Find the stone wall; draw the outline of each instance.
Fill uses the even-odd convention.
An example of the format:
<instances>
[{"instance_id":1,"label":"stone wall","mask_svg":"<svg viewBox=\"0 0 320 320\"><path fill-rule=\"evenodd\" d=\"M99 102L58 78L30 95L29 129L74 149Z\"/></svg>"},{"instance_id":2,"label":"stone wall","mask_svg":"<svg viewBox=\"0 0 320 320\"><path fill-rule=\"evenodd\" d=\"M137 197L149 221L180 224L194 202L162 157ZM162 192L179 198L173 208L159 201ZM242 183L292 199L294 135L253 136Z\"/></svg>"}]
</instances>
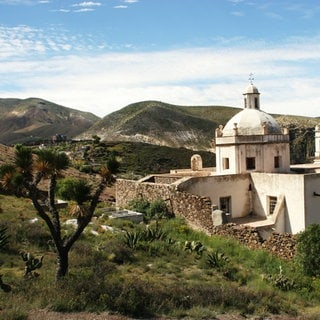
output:
<instances>
[{"instance_id":1,"label":"stone wall","mask_svg":"<svg viewBox=\"0 0 320 320\"><path fill-rule=\"evenodd\" d=\"M145 182L141 182L129 180L118 179L116 183L116 203L118 208L126 208L129 202L133 199L139 197L152 201L159 199L162 199L166 202L168 210L176 216L184 217L191 226L207 233L212 233L213 226L212 217L212 207L210 199L207 197L202 197L185 192L177 191L175 185Z\"/></svg>"},{"instance_id":2,"label":"stone wall","mask_svg":"<svg viewBox=\"0 0 320 320\"><path fill-rule=\"evenodd\" d=\"M212 207L211 200L207 197L203 197L191 194L186 192L181 192L177 191L172 194L171 203L173 208L173 212L176 216L180 216L184 217L189 224L194 228L203 231L207 233L212 233L213 226L212 213Z\"/></svg>"},{"instance_id":3,"label":"stone wall","mask_svg":"<svg viewBox=\"0 0 320 320\"><path fill-rule=\"evenodd\" d=\"M275 255L281 258L286 260L290 260L296 255L297 247L296 237L294 235L286 233L277 233L273 232L265 239L261 236L259 231L255 228L247 226L230 223L213 228L213 234L229 237L235 239L246 246L253 249L261 249L266 250Z\"/></svg>"},{"instance_id":4,"label":"stone wall","mask_svg":"<svg viewBox=\"0 0 320 320\"><path fill-rule=\"evenodd\" d=\"M180 176L178 177L162 176L155 176L154 178L154 182L157 183L167 184L171 184L175 182L181 178Z\"/></svg>"}]
</instances>

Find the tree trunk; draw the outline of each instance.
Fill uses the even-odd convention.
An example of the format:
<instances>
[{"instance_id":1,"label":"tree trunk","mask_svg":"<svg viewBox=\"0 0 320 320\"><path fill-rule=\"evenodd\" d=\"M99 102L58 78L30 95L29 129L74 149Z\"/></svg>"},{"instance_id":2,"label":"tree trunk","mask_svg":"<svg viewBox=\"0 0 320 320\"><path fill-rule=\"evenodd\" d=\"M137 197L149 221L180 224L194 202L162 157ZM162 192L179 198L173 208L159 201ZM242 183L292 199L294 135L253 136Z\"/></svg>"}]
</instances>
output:
<instances>
[{"instance_id":1,"label":"tree trunk","mask_svg":"<svg viewBox=\"0 0 320 320\"><path fill-rule=\"evenodd\" d=\"M68 256L69 250L63 247L64 248L60 248L57 253L57 264L56 275L56 279L57 281L67 275L68 271Z\"/></svg>"}]
</instances>

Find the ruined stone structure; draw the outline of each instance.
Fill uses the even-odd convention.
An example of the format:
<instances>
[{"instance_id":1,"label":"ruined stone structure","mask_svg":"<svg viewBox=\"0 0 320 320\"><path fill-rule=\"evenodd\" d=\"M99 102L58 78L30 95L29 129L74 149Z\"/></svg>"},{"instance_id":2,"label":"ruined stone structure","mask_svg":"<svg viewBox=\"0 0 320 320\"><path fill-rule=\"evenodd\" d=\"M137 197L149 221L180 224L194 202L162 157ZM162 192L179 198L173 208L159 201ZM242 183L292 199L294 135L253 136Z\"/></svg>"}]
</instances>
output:
<instances>
[{"instance_id":1,"label":"ruined stone structure","mask_svg":"<svg viewBox=\"0 0 320 320\"><path fill-rule=\"evenodd\" d=\"M312 223L320 223L320 126L316 127L315 140L316 150L314 163L290 166L289 137L287 129L282 130L278 124L272 116L260 110L260 94L257 88L251 83L246 89L244 96L244 109L234 116L223 128L222 124L216 131L216 168L203 168L201 157L195 154L191 159L190 169L174 170L167 174L148 176L138 181L118 180L117 185L116 198L118 207L126 207L130 200L138 197L142 197L150 200L163 199L166 203L169 210L176 216L183 216L194 227L204 231L210 233L219 221L224 222L230 222L255 228L261 232L270 233L274 232L295 234L303 230ZM216 215L222 215L221 219Z\"/></svg>"}]
</instances>

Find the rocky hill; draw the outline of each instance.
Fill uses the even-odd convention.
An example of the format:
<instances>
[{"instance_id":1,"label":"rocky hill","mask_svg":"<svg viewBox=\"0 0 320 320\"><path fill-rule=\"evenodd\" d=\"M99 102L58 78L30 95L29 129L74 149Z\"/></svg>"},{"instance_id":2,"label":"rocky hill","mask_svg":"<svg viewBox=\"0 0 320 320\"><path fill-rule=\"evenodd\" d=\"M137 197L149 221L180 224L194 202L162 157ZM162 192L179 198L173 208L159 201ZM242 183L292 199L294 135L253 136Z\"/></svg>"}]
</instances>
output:
<instances>
[{"instance_id":1,"label":"rocky hill","mask_svg":"<svg viewBox=\"0 0 320 320\"><path fill-rule=\"evenodd\" d=\"M99 118L93 114L61 106L45 100L37 98L29 98L27 99L0 99L0 143L8 145L18 143L23 143L31 141L35 141L50 140L53 135L59 134L71 138L83 132L93 125Z\"/></svg>"},{"instance_id":2,"label":"rocky hill","mask_svg":"<svg viewBox=\"0 0 320 320\"><path fill-rule=\"evenodd\" d=\"M145 101L132 104L124 108L105 117L93 125L90 129L80 136L82 138L88 138L95 134L107 141L122 141L141 142L178 148L183 147L194 150L210 150L212 141L216 127L224 123L240 110L238 108L215 106L183 106L173 105L157 101Z\"/></svg>"},{"instance_id":3,"label":"rocky hill","mask_svg":"<svg viewBox=\"0 0 320 320\"><path fill-rule=\"evenodd\" d=\"M215 130L220 124L225 125L227 121L242 109L225 106L184 106L174 105L158 101L145 101L131 104L100 119L92 114L68 108L38 98L23 99L0 99L0 143L7 144L23 143L33 141L46 141L56 134L61 134L67 138L90 139L95 135L107 142L136 142L175 148L185 148L200 151L214 151L214 141ZM282 127L289 127L291 144L291 155L292 163L301 163L314 154L314 128L320 119L308 117L287 115L273 115Z\"/></svg>"},{"instance_id":4,"label":"rocky hill","mask_svg":"<svg viewBox=\"0 0 320 320\"><path fill-rule=\"evenodd\" d=\"M241 110L240 108L221 106L183 106L173 105L157 101L146 101L132 104L124 108L105 117L93 125L90 129L80 136L82 138L89 138L93 135L98 135L103 141L122 141L141 142L178 148L182 147L194 150L214 151L213 142L216 128L220 125L225 125L230 118ZM308 158L312 156L314 152L314 126L318 124L320 119L308 117L276 114L274 116L281 126L289 128L291 143L291 155L292 163L304 162Z\"/></svg>"}]
</instances>

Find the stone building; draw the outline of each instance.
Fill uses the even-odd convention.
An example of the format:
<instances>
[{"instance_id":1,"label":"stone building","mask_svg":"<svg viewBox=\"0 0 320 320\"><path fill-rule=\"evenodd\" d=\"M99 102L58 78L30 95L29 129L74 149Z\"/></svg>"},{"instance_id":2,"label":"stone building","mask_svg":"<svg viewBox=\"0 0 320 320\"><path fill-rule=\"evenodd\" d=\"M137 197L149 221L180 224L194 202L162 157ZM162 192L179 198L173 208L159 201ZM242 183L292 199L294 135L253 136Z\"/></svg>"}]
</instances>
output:
<instances>
[{"instance_id":1,"label":"stone building","mask_svg":"<svg viewBox=\"0 0 320 320\"><path fill-rule=\"evenodd\" d=\"M215 133L216 155L216 168L203 168L201 157L195 154L191 159L190 170L173 170L167 174L148 176L138 181L118 180L116 198L118 207L125 207L130 200L137 197L142 197L152 200L160 198L165 200L169 209L176 215L185 217L191 225L208 233L215 225L228 221L246 225L270 231L297 233L305 229L310 223L320 223L320 126L315 127L315 160L313 164L290 165L289 137L287 129L282 130L274 118L260 109L260 94L257 88L251 83L247 88L244 94L244 108L227 122L225 126L219 126Z\"/></svg>"}]
</instances>

